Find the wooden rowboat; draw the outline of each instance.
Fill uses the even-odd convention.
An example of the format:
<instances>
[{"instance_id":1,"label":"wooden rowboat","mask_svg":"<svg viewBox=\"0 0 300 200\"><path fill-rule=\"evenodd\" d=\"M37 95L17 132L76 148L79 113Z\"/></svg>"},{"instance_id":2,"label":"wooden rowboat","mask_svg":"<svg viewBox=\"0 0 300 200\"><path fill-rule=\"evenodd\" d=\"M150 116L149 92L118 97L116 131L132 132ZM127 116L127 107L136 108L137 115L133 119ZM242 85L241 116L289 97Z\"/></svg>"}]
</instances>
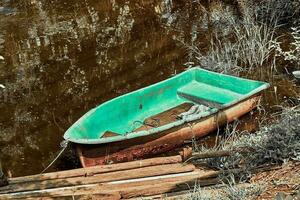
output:
<instances>
[{"instance_id":1,"label":"wooden rowboat","mask_svg":"<svg viewBox=\"0 0 300 200\"><path fill-rule=\"evenodd\" d=\"M146 157L171 150L194 138L202 137L214 130L221 125L232 121L255 108L260 99L260 92L269 87L268 83L250 80L212 72L197 67L188 70L171 78L155 84L121 96L106 102L91 110L82 117L69 128L64 135L64 139L76 144L79 156L83 167L105 164L115 162L123 162Z\"/></svg>"}]
</instances>

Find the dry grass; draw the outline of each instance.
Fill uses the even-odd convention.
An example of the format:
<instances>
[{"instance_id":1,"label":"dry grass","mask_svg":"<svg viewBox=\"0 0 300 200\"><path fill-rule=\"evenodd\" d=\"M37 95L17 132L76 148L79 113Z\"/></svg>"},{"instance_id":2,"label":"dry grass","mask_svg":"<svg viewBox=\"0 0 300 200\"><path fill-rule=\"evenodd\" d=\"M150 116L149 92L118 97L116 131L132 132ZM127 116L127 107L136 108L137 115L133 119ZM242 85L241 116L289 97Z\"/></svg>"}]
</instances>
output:
<instances>
[{"instance_id":1,"label":"dry grass","mask_svg":"<svg viewBox=\"0 0 300 200\"><path fill-rule=\"evenodd\" d=\"M206 199L226 199L230 200L239 199L254 199L262 193L265 195L269 193L264 192L266 188L270 190L273 188L273 198L276 194L276 188L284 191L295 191L300 190L298 183L290 180L299 180L299 174L295 175L299 172L300 152L300 106L296 107L283 109L283 111L279 116L278 121L274 124L262 127L261 130L253 134L247 133L249 134L243 133L242 135L236 131L237 124L233 124L226 129L223 139L218 146L214 147L214 150L228 150L249 149L253 152L245 154L237 152L231 156L227 157L212 158L204 160L204 161L208 166L222 170L228 170L238 168L242 169L240 172L223 174L220 177L226 189L223 190L223 192L211 195L212 194L203 193L204 190L198 186L193 189L189 195L189 199L195 199L199 200ZM260 173L260 175L253 176L252 169L263 166L276 164L286 166L286 163L297 163L292 165L288 164L282 172L273 171L272 174L277 174L279 182L286 181L285 174L290 172L289 177L294 177L293 179L288 178L289 181L287 187L283 186L278 187L273 185L272 178L264 183L260 181L254 181L254 177L258 177L257 180L261 179L267 172ZM248 182L250 179L254 185L250 184L250 188L246 188L240 187L240 183ZM199 147L195 148L200 152L212 150L197 146ZM203 160L196 161L194 163L203 163Z\"/></svg>"},{"instance_id":2,"label":"dry grass","mask_svg":"<svg viewBox=\"0 0 300 200\"><path fill-rule=\"evenodd\" d=\"M236 184L235 180L233 178L230 182L224 183L221 185L209 188L210 189L203 188L198 185L196 185L192 190L191 188L190 192L185 199L192 200L221 200L219 199L226 200L241 200L254 199L262 193L264 189L265 188L258 184L248 184L240 185Z\"/></svg>"},{"instance_id":3,"label":"dry grass","mask_svg":"<svg viewBox=\"0 0 300 200\"><path fill-rule=\"evenodd\" d=\"M279 117L278 121L274 124L262 127L260 131L250 134L243 133L242 135L236 131L237 124L234 124L228 127L222 141L213 150L231 150L246 149L251 150L251 153L245 153L247 154L237 152L231 156L206 159L204 161L208 166L222 170L228 170L238 168L243 169L236 173L223 174L220 178L227 184L230 197L229 199L236 199L237 196L241 197L245 196L245 191L241 191L235 188L236 183L242 183L248 181L252 177L251 171L257 167L269 165L281 165L291 161L296 162L300 162L300 106L290 108L285 108ZM198 151L208 151L208 149L197 147ZM199 163L197 159L194 163ZM203 159L199 161L203 164Z\"/></svg>"},{"instance_id":4,"label":"dry grass","mask_svg":"<svg viewBox=\"0 0 300 200\"><path fill-rule=\"evenodd\" d=\"M265 24L257 24L251 20L246 20L239 26L235 26L233 31L234 41L233 42L228 40L223 41L216 35L214 39L212 39L210 48L208 52L205 56L198 56L197 59L201 65L214 70L215 71L221 71L227 73L232 73L236 74L241 71L247 70L251 70L256 69L262 66L271 59L273 52L275 48L274 43L276 41L275 34L276 26L270 27Z\"/></svg>"},{"instance_id":5,"label":"dry grass","mask_svg":"<svg viewBox=\"0 0 300 200\"><path fill-rule=\"evenodd\" d=\"M269 126L265 126L259 131L254 134L248 133L244 133L239 137L240 133L236 132L235 125L225 133L224 139L216 149L223 150L246 149L253 151L251 154L241 154L237 152L234 156L227 157L208 159L207 162L211 167L222 169L229 169L238 167L253 168L266 164L281 164L289 160L300 161L300 106L297 107L284 109L282 114L280 114L280 118L276 123Z\"/></svg>"},{"instance_id":6,"label":"dry grass","mask_svg":"<svg viewBox=\"0 0 300 200\"><path fill-rule=\"evenodd\" d=\"M258 12L258 21L267 21L272 20L272 19L275 15L280 24L282 24L285 26L290 27L288 26L293 26L299 23L300 5L300 1L298 0L263 0L259 3Z\"/></svg>"},{"instance_id":7,"label":"dry grass","mask_svg":"<svg viewBox=\"0 0 300 200\"><path fill-rule=\"evenodd\" d=\"M222 26L224 30L227 27L231 27L231 31L227 37L220 36L217 29L213 31L217 34L213 35L207 52L203 52L195 43L191 45L184 43L183 44L186 48L190 58L196 59L196 63L203 67L211 70L225 73L236 74L242 71L253 70L266 65L266 66L273 67L274 53L277 46L275 45L277 40L276 32L278 28L278 14L270 12L271 7L267 5L267 2L263 2L265 6L259 5L253 5L251 4L247 5L243 11L243 18L238 20L235 15L226 15L225 19L227 20L226 27ZM264 12L269 16L267 20L262 20L260 19ZM217 26L220 30L220 26Z\"/></svg>"}]
</instances>

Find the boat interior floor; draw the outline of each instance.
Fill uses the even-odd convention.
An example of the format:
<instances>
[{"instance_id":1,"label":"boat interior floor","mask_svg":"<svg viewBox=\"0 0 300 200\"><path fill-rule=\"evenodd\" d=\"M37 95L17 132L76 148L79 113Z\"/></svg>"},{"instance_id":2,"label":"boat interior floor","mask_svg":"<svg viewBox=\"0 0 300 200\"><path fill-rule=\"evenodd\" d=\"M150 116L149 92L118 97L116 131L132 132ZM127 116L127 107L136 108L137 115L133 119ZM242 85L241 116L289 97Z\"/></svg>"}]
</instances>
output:
<instances>
[{"instance_id":1,"label":"boat interior floor","mask_svg":"<svg viewBox=\"0 0 300 200\"><path fill-rule=\"evenodd\" d=\"M148 118L143 122L142 122L140 127L134 130L134 132L145 130L149 130L150 129L168 124L173 122L179 119L180 114L187 112L196 104L190 103L184 103L177 106L175 107Z\"/></svg>"}]
</instances>

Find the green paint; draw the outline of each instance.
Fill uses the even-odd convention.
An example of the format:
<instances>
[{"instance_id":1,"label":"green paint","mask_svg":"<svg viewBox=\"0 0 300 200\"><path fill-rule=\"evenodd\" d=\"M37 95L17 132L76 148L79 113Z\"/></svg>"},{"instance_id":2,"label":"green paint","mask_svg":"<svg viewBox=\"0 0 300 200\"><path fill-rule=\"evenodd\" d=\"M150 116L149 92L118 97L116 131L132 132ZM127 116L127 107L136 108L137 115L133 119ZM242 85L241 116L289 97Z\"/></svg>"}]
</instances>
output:
<instances>
[{"instance_id":1,"label":"green paint","mask_svg":"<svg viewBox=\"0 0 300 200\"><path fill-rule=\"evenodd\" d=\"M192 82L178 89L178 93L182 95L183 96L189 96L193 98L194 99L201 99L214 102L220 104L225 104L235 100L236 99L241 98L243 95L240 94L227 89L222 88L207 84L196 81L192 81Z\"/></svg>"},{"instance_id":2,"label":"green paint","mask_svg":"<svg viewBox=\"0 0 300 200\"><path fill-rule=\"evenodd\" d=\"M193 68L166 80L110 100L91 110L82 117L67 130L64 136L65 139L75 143L94 144L106 143L124 140L156 133L182 124L188 121L192 121L217 112L217 108L212 108L209 112L202 113L195 117L177 121L167 125L151 129L148 131L141 131L132 133L132 130L138 128L145 119L186 102L198 102L197 100L212 102L219 105L219 108L225 108L242 100L269 87L269 83L249 80L208 71L197 67ZM106 131L111 131L118 134L117 136L101 138Z\"/></svg>"}]
</instances>

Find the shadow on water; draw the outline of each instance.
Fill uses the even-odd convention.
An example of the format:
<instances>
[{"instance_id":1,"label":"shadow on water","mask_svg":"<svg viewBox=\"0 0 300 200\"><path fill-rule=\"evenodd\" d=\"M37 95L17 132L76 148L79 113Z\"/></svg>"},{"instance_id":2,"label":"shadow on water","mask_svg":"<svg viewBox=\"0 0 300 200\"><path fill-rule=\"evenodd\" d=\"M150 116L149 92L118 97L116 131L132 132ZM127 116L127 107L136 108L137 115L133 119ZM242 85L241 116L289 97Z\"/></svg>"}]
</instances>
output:
<instances>
[{"instance_id":1,"label":"shadow on water","mask_svg":"<svg viewBox=\"0 0 300 200\"><path fill-rule=\"evenodd\" d=\"M182 71L187 67L183 64L189 61L189 57L178 41L201 44L204 49L210 40L211 17L207 12L203 12L203 6L195 1L184 1L154 0L142 1L86 0L82 1L68 0L59 1L55 0L10 0L0 3L0 54L5 59L0 61L0 82L3 86L0 93L0 157L4 168L12 171L13 176L17 176L38 173L53 159L59 147L64 131L86 112L90 109L109 99L162 80ZM62 163L59 169L71 167L77 163L70 157L61 163L73 161L70 167Z\"/></svg>"}]
</instances>

